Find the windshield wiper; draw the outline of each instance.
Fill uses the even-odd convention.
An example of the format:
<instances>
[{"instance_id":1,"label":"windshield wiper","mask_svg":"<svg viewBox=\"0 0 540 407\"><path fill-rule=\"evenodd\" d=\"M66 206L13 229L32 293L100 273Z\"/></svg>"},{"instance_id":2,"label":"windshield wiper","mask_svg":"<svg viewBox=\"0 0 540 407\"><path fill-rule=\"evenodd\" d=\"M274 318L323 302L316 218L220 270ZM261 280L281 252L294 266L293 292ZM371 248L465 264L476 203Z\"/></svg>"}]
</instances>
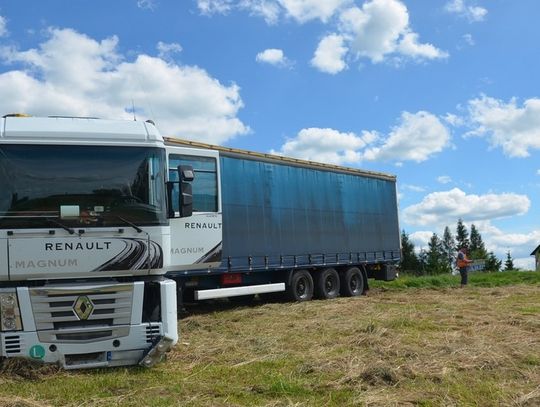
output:
<instances>
[{"instance_id":1,"label":"windshield wiper","mask_svg":"<svg viewBox=\"0 0 540 407\"><path fill-rule=\"evenodd\" d=\"M48 222L58 226L67 231L71 235L76 233L75 230L65 225L54 218L52 218L48 216L30 216L20 215L15 217L20 218L24 218L31 219L44 220Z\"/></svg>"},{"instance_id":2,"label":"windshield wiper","mask_svg":"<svg viewBox=\"0 0 540 407\"><path fill-rule=\"evenodd\" d=\"M142 229L133 223L129 221L118 215L112 215L114 216L118 219L120 220L129 226L130 226L135 229L138 233L142 233L143 231Z\"/></svg>"},{"instance_id":3,"label":"windshield wiper","mask_svg":"<svg viewBox=\"0 0 540 407\"><path fill-rule=\"evenodd\" d=\"M69 232L70 235L75 234L75 230L65 225L53 218L46 217L45 219L50 222L56 225Z\"/></svg>"}]
</instances>

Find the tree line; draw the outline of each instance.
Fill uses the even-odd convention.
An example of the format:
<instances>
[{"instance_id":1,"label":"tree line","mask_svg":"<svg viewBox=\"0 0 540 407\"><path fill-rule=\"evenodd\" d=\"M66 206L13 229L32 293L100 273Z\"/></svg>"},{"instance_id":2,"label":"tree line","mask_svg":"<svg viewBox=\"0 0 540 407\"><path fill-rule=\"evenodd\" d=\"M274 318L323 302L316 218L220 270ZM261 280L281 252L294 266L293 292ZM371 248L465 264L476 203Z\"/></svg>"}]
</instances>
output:
<instances>
[{"instance_id":1,"label":"tree line","mask_svg":"<svg viewBox=\"0 0 540 407\"><path fill-rule=\"evenodd\" d=\"M417 255L414 244L410 240L408 235L403 230L401 234L402 257L400 265L403 272L419 275L431 275L449 273L454 269L456 256L459 248L466 247L468 252L468 257L474 260L484 260L484 271L500 272L504 263L496 257L492 251L488 252L486 248L480 233L473 223L471 226L470 234L460 218L457 223L455 237L451 232L448 226L445 227L442 238L441 238L434 232L429 241L427 250L420 250ZM504 271L513 270L515 269L510 252L508 250L506 260L504 264Z\"/></svg>"}]
</instances>

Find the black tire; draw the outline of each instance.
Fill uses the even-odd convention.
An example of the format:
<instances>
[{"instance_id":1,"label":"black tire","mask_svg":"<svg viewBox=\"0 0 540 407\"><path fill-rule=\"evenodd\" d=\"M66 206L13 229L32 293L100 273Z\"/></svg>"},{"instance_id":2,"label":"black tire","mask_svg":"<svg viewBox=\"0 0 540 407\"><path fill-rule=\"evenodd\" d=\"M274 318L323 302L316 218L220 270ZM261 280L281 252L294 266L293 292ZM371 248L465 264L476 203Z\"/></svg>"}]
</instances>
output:
<instances>
[{"instance_id":1,"label":"black tire","mask_svg":"<svg viewBox=\"0 0 540 407\"><path fill-rule=\"evenodd\" d=\"M341 273L341 295L345 297L353 297L362 295L364 291L365 287L365 283L364 276L360 269L356 267L352 267Z\"/></svg>"},{"instance_id":2,"label":"black tire","mask_svg":"<svg viewBox=\"0 0 540 407\"><path fill-rule=\"evenodd\" d=\"M312 299L313 295L314 287L313 280L310 273L306 270L298 270L293 273L290 283L287 287L287 296L289 300L299 302L308 301Z\"/></svg>"},{"instance_id":3,"label":"black tire","mask_svg":"<svg viewBox=\"0 0 540 407\"><path fill-rule=\"evenodd\" d=\"M321 271L316 274L315 283L315 294L317 298L322 299L333 299L339 296L340 292L340 279L339 275L335 269L331 268L328 268Z\"/></svg>"}]
</instances>

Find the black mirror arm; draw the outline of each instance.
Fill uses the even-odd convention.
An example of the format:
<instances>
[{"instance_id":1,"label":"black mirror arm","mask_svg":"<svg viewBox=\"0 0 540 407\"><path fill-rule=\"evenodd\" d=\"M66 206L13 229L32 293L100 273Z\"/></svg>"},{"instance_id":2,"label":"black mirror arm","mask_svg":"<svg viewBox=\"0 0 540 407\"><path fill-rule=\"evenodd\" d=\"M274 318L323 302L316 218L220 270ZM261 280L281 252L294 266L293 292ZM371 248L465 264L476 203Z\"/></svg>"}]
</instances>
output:
<instances>
[{"instance_id":1,"label":"black mirror arm","mask_svg":"<svg viewBox=\"0 0 540 407\"><path fill-rule=\"evenodd\" d=\"M173 191L175 182L173 181L167 181L166 183L167 199L167 210L168 218L175 218L175 213L173 205Z\"/></svg>"}]
</instances>

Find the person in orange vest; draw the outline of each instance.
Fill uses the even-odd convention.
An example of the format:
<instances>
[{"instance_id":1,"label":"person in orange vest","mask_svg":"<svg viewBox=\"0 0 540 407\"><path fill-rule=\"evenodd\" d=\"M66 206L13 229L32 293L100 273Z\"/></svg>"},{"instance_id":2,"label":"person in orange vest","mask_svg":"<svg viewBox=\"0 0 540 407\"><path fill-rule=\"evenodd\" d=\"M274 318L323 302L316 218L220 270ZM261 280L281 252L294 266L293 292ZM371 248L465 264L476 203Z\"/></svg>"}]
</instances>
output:
<instances>
[{"instance_id":1,"label":"person in orange vest","mask_svg":"<svg viewBox=\"0 0 540 407\"><path fill-rule=\"evenodd\" d=\"M461 288L467 285L468 281L468 265L474 261L470 260L467 256L467 247L461 247L458 252L457 259L457 266L459 270L461 277Z\"/></svg>"}]
</instances>

